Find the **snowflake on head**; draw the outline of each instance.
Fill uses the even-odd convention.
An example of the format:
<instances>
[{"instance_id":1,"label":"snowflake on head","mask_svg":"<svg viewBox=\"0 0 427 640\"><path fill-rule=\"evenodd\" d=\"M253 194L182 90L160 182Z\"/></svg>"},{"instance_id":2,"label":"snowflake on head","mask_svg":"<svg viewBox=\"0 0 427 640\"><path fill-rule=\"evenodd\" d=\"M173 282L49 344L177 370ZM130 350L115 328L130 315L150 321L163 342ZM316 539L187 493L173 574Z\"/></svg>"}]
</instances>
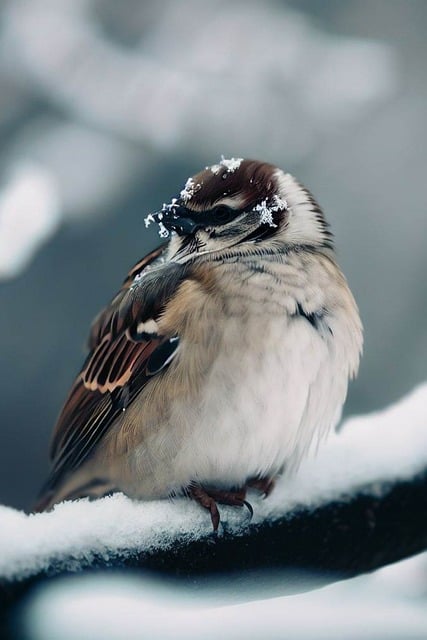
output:
<instances>
[{"instance_id":1,"label":"snowflake on head","mask_svg":"<svg viewBox=\"0 0 427 640\"><path fill-rule=\"evenodd\" d=\"M158 220L156 220L151 213L144 219L146 229L151 223L156 222L159 227L158 233L161 238L165 238L169 237L170 233L161 221L163 214L160 212L157 216ZM170 204L168 205L164 204L162 209L170 208L174 205Z\"/></svg>"},{"instance_id":2,"label":"snowflake on head","mask_svg":"<svg viewBox=\"0 0 427 640\"><path fill-rule=\"evenodd\" d=\"M210 169L214 175L218 175L222 168L225 168L227 171L227 173L234 173L240 166L244 158L233 158L227 159L222 155L219 163L211 166Z\"/></svg>"},{"instance_id":3,"label":"snowflake on head","mask_svg":"<svg viewBox=\"0 0 427 640\"><path fill-rule=\"evenodd\" d=\"M276 227L278 226L274 221L273 214L278 211L288 208L287 201L283 199L276 195L274 195L270 204L269 205L267 199L265 199L260 203L254 207L254 211L258 212L260 215L260 224L267 224L272 227Z\"/></svg>"},{"instance_id":4,"label":"snowflake on head","mask_svg":"<svg viewBox=\"0 0 427 640\"><path fill-rule=\"evenodd\" d=\"M180 198L186 203L192 198L197 191L201 189L202 184L196 184L191 176L187 181L184 188L180 193Z\"/></svg>"}]
</instances>

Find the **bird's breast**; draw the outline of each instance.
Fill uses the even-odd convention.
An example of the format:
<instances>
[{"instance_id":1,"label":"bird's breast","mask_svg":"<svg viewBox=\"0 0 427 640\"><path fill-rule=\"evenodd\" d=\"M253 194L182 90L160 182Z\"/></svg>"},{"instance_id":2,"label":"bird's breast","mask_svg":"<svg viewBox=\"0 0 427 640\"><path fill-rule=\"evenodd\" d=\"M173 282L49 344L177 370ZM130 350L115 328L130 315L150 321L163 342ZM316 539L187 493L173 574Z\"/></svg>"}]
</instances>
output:
<instances>
[{"instance_id":1,"label":"bird's breast","mask_svg":"<svg viewBox=\"0 0 427 640\"><path fill-rule=\"evenodd\" d=\"M163 379L155 383L159 386L142 400L146 408L141 443L134 457L144 481L147 468L152 475L146 486L155 481L160 493L166 486L168 491L178 490L192 481L227 487L244 484L249 477L275 474L284 469L294 469L313 443L331 430L338 419L346 393L349 374L357 359L361 344L349 337L358 327L356 319L348 320L349 315L357 313L357 309L333 308L337 285L325 274L323 286L301 265L258 265L256 269L238 263L235 268L219 272L217 287L202 297L191 288L183 317L179 351ZM153 418L160 415L162 419L154 425Z\"/></svg>"},{"instance_id":2,"label":"bird's breast","mask_svg":"<svg viewBox=\"0 0 427 640\"><path fill-rule=\"evenodd\" d=\"M174 460L180 476L191 468L194 476L202 481L227 485L244 483L248 477L276 473L286 466L296 466L315 437L328 431L335 422L344 399L348 374L337 369L332 335L320 320L317 326L299 311L294 289L280 273L262 269L245 273L241 268L240 277L226 283L221 312L211 318L212 329L205 348L214 340L216 345L199 394L188 413L191 422L185 426L186 437ZM188 344L188 354L193 348L195 361L202 345ZM176 419L182 420L185 410L180 404Z\"/></svg>"}]
</instances>

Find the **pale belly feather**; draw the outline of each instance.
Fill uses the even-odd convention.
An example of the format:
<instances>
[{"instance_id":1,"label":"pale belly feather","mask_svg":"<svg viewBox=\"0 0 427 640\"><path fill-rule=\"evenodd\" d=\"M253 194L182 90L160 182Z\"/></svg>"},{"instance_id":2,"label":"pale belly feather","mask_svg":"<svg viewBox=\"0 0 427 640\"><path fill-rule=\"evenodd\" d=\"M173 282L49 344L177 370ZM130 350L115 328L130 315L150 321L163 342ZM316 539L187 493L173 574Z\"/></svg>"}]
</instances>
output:
<instances>
[{"instance_id":1,"label":"pale belly feather","mask_svg":"<svg viewBox=\"0 0 427 640\"><path fill-rule=\"evenodd\" d=\"M255 337L241 331L241 325L230 326L226 339L230 344L216 360L206 384L206 391L191 416L197 416L197 423L189 424L184 436L170 456L171 490L178 490L192 481L226 487L243 485L249 477L269 475L273 476L283 469L294 469L315 439L331 429L336 421L343 402L347 383L346 375L338 376L334 374L334 356L327 337L321 335L303 318L285 317L275 317L263 330L263 340L257 336L258 352L250 346ZM182 414L176 418L182 420Z\"/></svg>"}]
</instances>

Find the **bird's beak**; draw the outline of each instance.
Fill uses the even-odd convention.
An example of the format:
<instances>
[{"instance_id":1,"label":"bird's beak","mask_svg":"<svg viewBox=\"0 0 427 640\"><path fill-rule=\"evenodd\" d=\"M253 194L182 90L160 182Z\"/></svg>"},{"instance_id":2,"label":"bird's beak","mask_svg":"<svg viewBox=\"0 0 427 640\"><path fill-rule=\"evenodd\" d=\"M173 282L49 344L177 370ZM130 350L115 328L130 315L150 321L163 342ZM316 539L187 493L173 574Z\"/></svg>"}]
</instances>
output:
<instances>
[{"instance_id":1,"label":"bird's beak","mask_svg":"<svg viewBox=\"0 0 427 640\"><path fill-rule=\"evenodd\" d=\"M195 233L199 229L203 227L187 215L185 216L180 215L180 209L179 205L174 207L164 208L163 210L152 215L153 220L159 224L163 225L168 231L175 231L180 235L190 235Z\"/></svg>"}]
</instances>

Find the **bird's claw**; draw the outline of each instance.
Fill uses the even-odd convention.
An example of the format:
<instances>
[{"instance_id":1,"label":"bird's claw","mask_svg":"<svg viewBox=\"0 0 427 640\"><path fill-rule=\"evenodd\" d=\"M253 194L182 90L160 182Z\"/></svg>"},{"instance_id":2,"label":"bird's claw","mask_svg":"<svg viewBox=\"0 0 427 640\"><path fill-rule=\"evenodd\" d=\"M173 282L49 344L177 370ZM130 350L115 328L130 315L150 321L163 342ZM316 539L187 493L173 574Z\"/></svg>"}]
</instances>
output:
<instances>
[{"instance_id":1,"label":"bird's claw","mask_svg":"<svg viewBox=\"0 0 427 640\"><path fill-rule=\"evenodd\" d=\"M216 503L224 504L230 506L242 507L244 506L248 509L251 520L253 516L253 506L245 499L246 495L246 487L235 491L230 491L219 489L207 488L197 484L191 484L187 490L188 495L210 512L213 529L216 534L220 521L220 514Z\"/></svg>"}]
</instances>

